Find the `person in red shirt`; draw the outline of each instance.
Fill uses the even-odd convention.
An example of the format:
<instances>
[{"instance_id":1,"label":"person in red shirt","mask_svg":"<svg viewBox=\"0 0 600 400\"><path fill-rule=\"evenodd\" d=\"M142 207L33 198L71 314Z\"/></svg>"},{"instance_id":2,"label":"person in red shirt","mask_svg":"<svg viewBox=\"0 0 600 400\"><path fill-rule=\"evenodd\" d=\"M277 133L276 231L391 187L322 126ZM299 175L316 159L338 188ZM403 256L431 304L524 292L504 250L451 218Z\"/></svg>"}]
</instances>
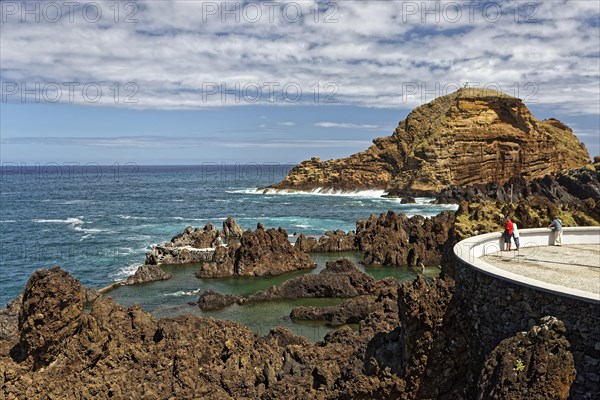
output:
<instances>
[{"instance_id":1,"label":"person in red shirt","mask_svg":"<svg viewBox=\"0 0 600 400\"><path fill-rule=\"evenodd\" d=\"M513 233L513 224L510 218L511 217L507 217L505 226L504 235L503 234L504 240L504 244L506 252L511 250L511 240Z\"/></svg>"}]
</instances>

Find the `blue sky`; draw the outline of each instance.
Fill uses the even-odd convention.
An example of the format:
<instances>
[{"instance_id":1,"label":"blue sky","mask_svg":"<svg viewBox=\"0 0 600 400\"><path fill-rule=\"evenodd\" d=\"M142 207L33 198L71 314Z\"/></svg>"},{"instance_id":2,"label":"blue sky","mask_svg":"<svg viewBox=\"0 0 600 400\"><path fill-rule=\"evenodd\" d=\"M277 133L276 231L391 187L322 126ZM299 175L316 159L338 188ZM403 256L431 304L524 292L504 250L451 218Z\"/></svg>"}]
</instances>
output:
<instances>
[{"instance_id":1,"label":"blue sky","mask_svg":"<svg viewBox=\"0 0 600 400\"><path fill-rule=\"evenodd\" d=\"M23 2L5 1L0 3L0 82L0 156L2 163L78 163L199 164L206 162L297 162L315 155L324 159L345 156L367 148L373 138L389 135L412 108L464 85L495 88L523 99L538 119L556 117L571 126L593 156L600 153L600 1L513 2L471 2L351 1L323 3L318 7L311 1L250 2L168 1L129 2L95 1L70 8L61 2Z\"/></svg>"}]
</instances>

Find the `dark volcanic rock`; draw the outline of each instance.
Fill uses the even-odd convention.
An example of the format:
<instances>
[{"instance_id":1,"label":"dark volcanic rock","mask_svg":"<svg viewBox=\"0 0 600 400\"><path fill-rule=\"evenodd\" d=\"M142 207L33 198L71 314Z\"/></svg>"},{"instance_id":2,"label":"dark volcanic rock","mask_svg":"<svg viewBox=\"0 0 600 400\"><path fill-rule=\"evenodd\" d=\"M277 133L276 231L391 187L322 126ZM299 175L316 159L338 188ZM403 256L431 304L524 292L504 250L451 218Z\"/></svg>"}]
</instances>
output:
<instances>
[{"instance_id":1,"label":"dark volcanic rock","mask_svg":"<svg viewBox=\"0 0 600 400\"><path fill-rule=\"evenodd\" d=\"M473 202L488 201L499 201L505 203L528 201L545 202L549 204L558 203L569 204L573 207L577 207L589 213L594 214L594 205L588 208L585 203L586 199L600 200L600 162L586 167L572 170L556 175L547 175L529 182L523 178L512 178L503 185L496 182L490 182L486 184L472 185L462 187L454 186L447 187L436 196L436 203L459 203L463 201Z\"/></svg>"},{"instance_id":2,"label":"dark volcanic rock","mask_svg":"<svg viewBox=\"0 0 600 400\"><path fill-rule=\"evenodd\" d=\"M362 376L362 354L374 330L387 329L397 323L392 313L382 314L368 321L363 321L359 332L343 329L327 336L323 342L315 345L283 328L275 328L268 336L260 337L241 324L186 315L158 321L137 306L125 308L104 297L97 298L89 312L82 313L83 289L77 281L58 269L35 272L25 291L23 321L30 321L34 311L38 315L34 328L27 322L20 326L20 335L28 350L27 354L53 364L43 368L34 368L31 357L21 361L9 355L10 343L0 340L0 397L36 399L59 398L136 398L158 399L179 398L233 399L243 398L266 399L297 398L301 399L346 398L353 392L353 383ZM361 382L360 390L372 393L379 391L373 383Z\"/></svg>"},{"instance_id":3,"label":"dark volcanic rock","mask_svg":"<svg viewBox=\"0 0 600 400\"><path fill-rule=\"evenodd\" d=\"M553 317L545 317L540 320L540 325L536 325L527 332L520 332L513 336L502 341L487 358L479 379L478 392L477 398L481 400L510 399L568 399L571 385L575 379L576 372L572 355L569 350L570 344L567 339L563 336L566 330L563 322Z\"/></svg>"},{"instance_id":4,"label":"dark volcanic rock","mask_svg":"<svg viewBox=\"0 0 600 400\"><path fill-rule=\"evenodd\" d=\"M279 286L273 286L266 290L257 292L247 297L241 297L211 292L204 302L214 310L221 304L226 306L232 304L230 300L239 303L285 299L312 298L351 298L369 294L374 295L381 285L375 279L357 269L351 261L346 259L335 261L328 261L325 269L318 274L307 274L286 281Z\"/></svg>"},{"instance_id":5,"label":"dark volcanic rock","mask_svg":"<svg viewBox=\"0 0 600 400\"><path fill-rule=\"evenodd\" d=\"M349 323L357 323L365 318L377 308L375 301L376 298L372 296L360 296L346 300L340 305L328 307L295 307L289 316L294 320L328 321L332 326L336 326Z\"/></svg>"},{"instance_id":6,"label":"dark volcanic rock","mask_svg":"<svg viewBox=\"0 0 600 400\"><path fill-rule=\"evenodd\" d=\"M346 259L336 261L328 261L325 269L318 274L308 274L286 281L278 287L274 286L264 291L260 291L255 294L248 297L249 301L260 301L280 299L313 298L348 298L370 293L375 285L376 281L375 279L357 269L351 261Z\"/></svg>"},{"instance_id":7,"label":"dark volcanic rock","mask_svg":"<svg viewBox=\"0 0 600 400\"><path fill-rule=\"evenodd\" d=\"M302 269L312 269L314 266L309 256L297 249L289 242L287 232L283 229L270 229L266 230L260 224L254 232L247 230L242 236L240 242L240 246L236 255L235 271L237 275L270 276Z\"/></svg>"},{"instance_id":8,"label":"dark volcanic rock","mask_svg":"<svg viewBox=\"0 0 600 400\"><path fill-rule=\"evenodd\" d=\"M334 231L328 231L322 236L318 240L313 237L305 237L302 233L298 237L295 246L302 251L307 252L334 252L353 251L358 250L355 233L352 230L347 233L341 230Z\"/></svg>"},{"instance_id":9,"label":"dark volcanic rock","mask_svg":"<svg viewBox=\"0 0 600 400\"><path fill-rule=\"evenodd\" d=\"M235 295L227 294L220 294L211 290L205 290L200 296L198 303L199 308L204 311L211 311L220 309L224 308L241 301L243 297Z\"/></svg>"},{"instance_id":10,"label":"dark volcanic rock","mask_svg":"<svg viewBox=\"0 0 600 400\"><path fill-rule=\"evenodd\" d=\"M417 265L421 262L426 265L439 265L445 244L448 238L448 233L454 222L454 213L447 211L431 218L425 218L421 216L407 217L403 214L399 215L390 210L387 214L381 214L378 218L373 215L368 219L357 221L357 241L359 248L365 252L364 261L365 265L379 264L384 265Z\"/></svg>"},{"instance_id":11,"label":"dark volcanic rock","mask_svg":"<svg viewBox=\"0 0 600 400\"><path fill-rule=\"evenodd\" d=\"M203 263L200 268L201 269L194 274L198 278L212 278L225 277L235 275L235 270L236 256L239 246L238 244L231 243L228 247L220 246L216 247L214 252L210 261Z\"/></svg>"},{"instance_id":12,"label":"dark volcanic rock","mask_svg":"<svg viewBox=\"0 0 600 400\"><path fill-rule=\"evenodd\" d=\"M229 248L217 247L210 262L204 264L196 274L198 278L215 277L222 277L234 275L249 276L271 276L293 271L315 267L309 256L294 246L289 242L287 232L283 229L266 229L259 223L255 232L249 230L243 233L239 245L231 244Z\"/></svg>"},{"instance_id":13,"label":"dark volcanic rock","mask_svg":"<svg viewBox=\"0 0 600 400\"><path fill-rule=\"evenodd\" d=\"M183 233L176 235L171 239L171 243L175 246L190 246L196 248L210 248L216 238L220 234L217 228L212 224L207 224L203 229L195 228L195 229L191 226L186 227Z\"/></svg>"},{"instance_id":14,"label":"dark volcanic rock","mask_svg":"<svg viewBox=\"0 0 600 400\"><path fill-rule=\"evenodd\" d=\"M61 351L63 341L75 334L80 327L84 303L84 295L81 284L57 266L49 270L37 270L30 278L23 293L22 306L22 311L19 317L20 342L19 342L20 352L19 356L23 358L32 357L35 370L52 362Z\"/></svg>"},{"instance_id":15,"label":"dark volcanic rock","mask_svg":"<svg viewBox=\"0 0 600 400\"><path fill-rule=\"evenodd\" d=\"M236 222L230 215L223 223L223 235L227 237L234 237L241 238L242 235L244 231Z\"/></svg>"},{"instance_id":16,"label":"dark volcanic rock","mask_svg":"<svg viewBox=\"0 0 600 400\"><path fill-rule=\"evenodd\" d=\"M294 320L328 321L330 326L336 326L349 323L357 323L363 320L376 311L397 313L397 289L399 285L398 280L391 278L387 278L376 282L375 288L371 294L351 298L336 306L324 307L297 307L292 310L290 317Z\"/></svg>"},{"instance_id":17,"label":"dark volcanic rock","mask_svg":"<svg viewBox=\"0 0 600 400\"><path fill-rule=\"evenodd\" d=\"M127 278L124 284L130 285L139 284L143 283L170 279L172 275L165 272L157 265L141 265L136 271L134 275Z\"/></svg>"}]
</instances>

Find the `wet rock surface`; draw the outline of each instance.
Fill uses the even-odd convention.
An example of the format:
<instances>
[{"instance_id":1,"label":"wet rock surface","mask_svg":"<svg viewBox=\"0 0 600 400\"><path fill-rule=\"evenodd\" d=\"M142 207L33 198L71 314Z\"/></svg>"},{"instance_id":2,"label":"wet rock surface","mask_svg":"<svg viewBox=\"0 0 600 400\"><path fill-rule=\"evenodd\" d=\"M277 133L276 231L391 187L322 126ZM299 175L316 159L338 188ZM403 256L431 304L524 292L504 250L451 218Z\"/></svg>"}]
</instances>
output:
<instances>
[{"instance_id":1,"label":"wet rock surface","mask_svg":"<svg viewBox=\"0 0 600 400\"><path fill-rule=\"evenodd\" d=\"M201 310L205 311L209 311L218 310L229 306L233 304L241 302L243 298L242 296L227 294L222 294L215 292L211 290L205 290L201 295L198 301L198 305Z\"/></svg>"}]
</instances>

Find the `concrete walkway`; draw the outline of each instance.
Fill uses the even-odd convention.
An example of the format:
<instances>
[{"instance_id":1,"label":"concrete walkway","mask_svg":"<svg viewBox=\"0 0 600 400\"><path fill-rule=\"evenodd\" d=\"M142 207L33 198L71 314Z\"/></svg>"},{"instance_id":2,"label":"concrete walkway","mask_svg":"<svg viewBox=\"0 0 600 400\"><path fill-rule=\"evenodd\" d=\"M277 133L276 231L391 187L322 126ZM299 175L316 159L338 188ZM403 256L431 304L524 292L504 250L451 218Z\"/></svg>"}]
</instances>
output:
<instances>
[{"instance_id":1,"label":"concrete walkway","mask_svg":"<svg viewBox=\"0 0 600 400\"><path fill-rule=\"evenodd\" d=\"M544 282L580 290L594 294L600 299L600 245L564 245L560 246L546 246L522 248L518 251L492 253L481 257L481 259L503 270Z\"/></svg>"}]
</instances>

